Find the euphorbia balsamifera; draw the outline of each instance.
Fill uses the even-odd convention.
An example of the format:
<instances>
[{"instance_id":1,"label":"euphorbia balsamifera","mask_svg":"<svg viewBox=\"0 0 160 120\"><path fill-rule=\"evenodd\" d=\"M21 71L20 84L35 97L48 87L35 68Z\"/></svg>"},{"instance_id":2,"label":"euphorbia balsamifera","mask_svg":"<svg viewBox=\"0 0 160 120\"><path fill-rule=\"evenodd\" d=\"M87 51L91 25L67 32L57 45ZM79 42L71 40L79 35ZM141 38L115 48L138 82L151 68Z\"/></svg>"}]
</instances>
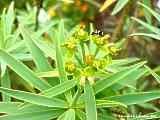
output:
<instances>
[{"instance_id":1,"label":"euphorbia balsamifera","mask_svg":"<svg viewBox=\"0 0 160 120\"><path fill-rule=\"evenodd\" d=\"M116 54L118 50L115 45L114 43L110 43L109 38L110 40L110 36L108 34L104 34L101 32L86 32L84 29L86 28L83 26L79 26L74 32L62 46L65 47L67 55L66 56L65 65L65 69L68 73L73 75L73 77L79 78L81 86L82 85L84 84L86 79L90 79L88 80L92 82L90 83L94 83L94 79L97 72L98 74L101 70L103 71L105 67L111 63L112 63L112 56ZM93 53L90 52L89 49L92 49L90 45L90 44L94 45L96 49L97 50ZM76 55L78 54L83 56L80 58L79 59ZM81 64L81 65L79 64L80 62ZM91 79L92 77L92 81Z\"/></svg>"}]
</instances>

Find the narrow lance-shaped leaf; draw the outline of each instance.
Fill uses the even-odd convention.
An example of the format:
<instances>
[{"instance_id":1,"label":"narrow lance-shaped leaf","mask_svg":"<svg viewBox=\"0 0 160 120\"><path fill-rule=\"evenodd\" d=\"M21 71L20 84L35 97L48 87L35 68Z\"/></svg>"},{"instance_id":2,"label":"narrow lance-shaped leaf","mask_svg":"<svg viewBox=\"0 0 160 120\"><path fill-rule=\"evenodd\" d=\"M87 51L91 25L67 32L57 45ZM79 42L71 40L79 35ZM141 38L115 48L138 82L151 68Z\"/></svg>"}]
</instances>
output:
<instances>
[{"instance_id":1,"label":"narrow lance-shaped leaf","mask_svg":"<svg viewBox=\"0 0 160 120\"><path fill-rule=\"evenodd\" d=\"M84 90L85 98L85 107L87 120L97 120L97 114L96 103L93 89L89 82L90 81L86 81Z\"/></svg>"},{"instance_id":2,"label":"narrow lance-shaped leaf","mask_svg":"<svg viewBox=\"0 0 160 120\"><path fill-rule=\"evenodd\" d=\"M7 34L8 36L12 31L12 29L13 25L12 27L14 20L14 2L11 2L11 3L8 9L6 16L6 28L7 32L6 30Z\"/></svg>"},{"instance_id":3,"label":"narrow lance-shaped leaf","mask_svg":"<svg viewBox=\"0 0 160 120\"><path fill-rule=\"evenodd\" d=\"M39 77L59 77L59 72L57 71L49 71L45 72L39 72L35 74Z\"/></svg>"},{"instance_id":4,"label":"narrow lance-shaped leaf","mask_svg":"<svg viewBox=\"0 0 160 120\"><path fill-rule=\"evenodd\" d=\"M105 79L101 80L96 83L94 87L96 94L101 91L113 85L121 80L122 80L126 77L131 74L136 70L144 65L146 62L141 62L139 63L134 65L129 68L126 69L119 72L115 73L111 75Z\"/></svg>"},{"instance_id":5,"label":"narrow lance-shaped leaf","mask_svg":"<svg viewBox=\"0 0 160 120\"><path fill-rule=\"evenodd\" d=\"M53 60L56 59L56 54L55 47L50 45L51 44L48 44L45 42L41 40L38 40L34 41L37 46L48 56L52 58Z\"/></svg>"},{"instance_id":6,"label":"narrow lance-shaped leaf","mask_svg":"<svg viewBox=\"0 0 160 120\"><path fill-rule=\"evenodd\" d=\"M122 59L116 60L112 60L112 63L108 66L112 67L116 66L114 67L118 66L122 66L125 65L123 66L128 65L134 63L140 60L139 58L133 57L132 58Z\"/></svg>"},{"instance_id":7,"label":"narrow lance-shaped leaf","mask_svg":"<svg viewBox=\"0 0 160 120\"><path fill-rule=\"evenodd\" d=\"M61 43L65 42L64 41L64 24L62 20L61 21L59 25L59 29L58 34L56 40L56 60L58 69L60 76L60 81L62 82L66 80L67 80L66 73L64 67L63 56L63 52L61 47L60 49Z\"/></svg>"},{"instance_id":8,"label":"narrow lance-shaped leaf","mask_svg":"<svg viewBox=\"0 0 160 120\"><path fill-rule=\"evenodd\" d=\"M144 67L147 68L147 69L153 76L160 85L160 76L158 75L151 69L147 66Z\"/></svg>"},{"instance_id":9,"label":"narrow lance-shaped leaf","mask_svg":"<svg viewBox=\"0 0 160 120\"><path fill-rule=\"evenodd\" d=\"M148 103L142 103L137 106L139 106L145 108L143 109L148 109L156 111L160 111L159 110L158 106L154 106L156 105L152 104L152 101L151 103L147 102Z\"/></svg>"},{"instance_id":10,"label":"narrow lance-shaped leaf","mask_svg":"<svg viewBox=\"0 0 160 120\"><path fill-rule=\"evenodd\" d=\"M159 99L160 97L160 91L153 91L149 92L139 92L131 93L123 95L113 96L106 98L106 99L115 101L120 102L126 105L130 105L144 103L152 100Z\"/></svg>"},{"instance_id":11,"label":"narrow lance-shaped leaf","mask_svg":"<svg viewBox=\"0 0 160 120\"><path fill-rule=\"evenodd\" d=\"M21 114L26 113L33 112L37 111L35 112L41 112L49 110L54 110L58 108L54 108L45 106L38 105L36 104L26 103L22 103L21 101L21 105L17 107L20 107L18 109L18 113Z\"/></svg>"},{"instance_id":12,"label":"narrow lance-shaped leaf","mask_svg":"<svg viewBox=\"0 0 160 120\"><path fill-rule=\"evenodd\" d=\"M6 88L10 88L11 86L11 82L9 76L8 70L6 67L5 72L2 77L1 80L1 86ZM5 95L7 94L2 94L2 98L3 102L10 102L11 100L10 96Z\"/></svg>"},{"instance_id":13,"label":"narrow lance-shaped leaf","mask_svg":"<svg viewBox=\"0 0 160 120\"><path fill-rule=\"evenodd\" d=\"M17 113L19 108L18 106L22 103L19 102L0 102L0 113L7 113L8 114Z\"/></svg>"},{"instance_id":14,"label":"narrow lance-shaped leaf","mask_svg":"<svg viewBox=\"0 0 160 120\"><path fill-rule=\"evenodd\" d=\"M136 90L135 86L136 88L136 81L144 76L144 75L149 71L145 69L147 68L140 68L132 72L132 74L130 74L124 78L123 79L123 80L118 81L117 84L121 85L118 87L116 87L116 84L114 88L114 84L113 86L111 86L113 90L119 90L126 86L127 87L135 88Z\"/></svg>"},{"instance_id":15,"label":"narrow lance-shaped leaf","mask_svg":"<svg viewBox=\"0 0 160 120\"><path fill-rule=\"evenodd\" d=\"M77 83L77 81L73 80L70 80L66 81L56 86L54 86L54 87L49 89L42 92L45 96L52 97L56 96L57 95L61 94L74 87Z\"/></svg>"},{"instance_id":16,"label":"narrow lance-shaped leaf","mask_svg":"<svg viewBox=\"0 0 160 120\"><path fill-rule=\"evenodd\" d=\"M148 12L148 11L144 6L144 15L148 23L151 24L152 22L152 16L150 12ZM151 0L143 0L144 5L147 6L149 7L147 8L151 7Z\"/></svg>"},{"instance_id":17,"label":"narrow lance-shaped leaf","mask_svg":"<svg viewBox=\"0 0 160 120\"><path fill-rule=\"evenodd\" d=\"M64 52L62 48L60 48L62 44L62 42L63 44L65 40L64 35L64 23L62 19L59 24L59 26L58 30L59 30L57 34L56 43L56 60L59 73L60 77L59 76L60 80L60 84L61 83L67 80L68 80L65 70L64 65L64 57L63 59L64 55L63 54ZM72 99L72 96L69 90L65 95L66 98L69 103Z\"/></svg>"},{"instance_id":18,"label":"narrow lance-shaped leaf","mask_svg":"<svg viewBox=\"0 0 160 120\"><path fill-rule=\"evenodd\" d=\"M17 99L22 100L26 102L28 102L34 104L45 106L50 107L65 108L67 107L64 101L63 101L59 99L55 99L46 97L41 95L35 94L28 92L21 91L17 90L8 89L6 88L0 87L0 91L8 95Z\"/></svg>"},{"instance_id":19,"label":"narrow lance-shaped leaf","mask_svg":"<svg viewBox=\"0 0 160 120\"><path fill-rule=\"evenodd\" d=\"M53 26L57 25L59 21L57 20L58 21L53 21L46 26L41 29L42 28L38 29L34 34L33 32L33 36L38 38L44 34L44 33L49 31Z\"/></svg>"},{"instance_id":20,"label":"narrow lance-shaped leaf","mask_svg":"<svg viewBox=\"0 0 160 120\"><path fill-rule=\"evenodd\" d=\"M127 107L125 104L118 102L107 100L96 100L96 102L97 108L101 108L105 107L103 108L108 107L113 107L120 106L128 108Z\"/></svg>"},{"instance_id":21,"label":"narrow lance-shaped leaf","mask_svg":"<svg viewBox=\"0 0 160 120\"><path fill-rule=\"evenodd\" d=\"M6 32L7 34L6 29L6 16L5 12L6 14L6 9L4 9L1 16L1 19L0 23L1 21L0 28L1 33L0 38L0 45L2 49L5 48L5 44L7 36Z\"/></svg>"},{"instance_id":22,"label":"narrow lance-shaped leaf","mask_svg":"<svg viewBox=\"0 0 160 120\"><path fill-rule=\"evenodd\" d=\"M27 113L19 114L8 115L2 116L1 115L0 120L51 120L49 119L53 118L51 119L56 118L64 111L62 110L46 110L48 111L36 112L37 111Z\"/></svg>"},{"instance_id":23,"label":"narrow lance-shaped leaf","mask_svg":"<svg viewBox=\"0 0 160 120\"><path fill-rule=\"evenodd\" d=\"M117 3L112 12L112 15L114 15L118 13L122 8L123 10L123 7L131 0L118 0Z\"/></svg>"},{"instance_id":24,"label":"narrow lance-shaped leaf","mask_svg":"<svg viewBox=\"0 0 160 120\"><path fill-rule=\"evenodd\" d=\"M131 18L140 24L144 26L143 27L147 28L149 30L154 33L159 34L160 34L160 29L157 28L147 23L146 23L139 19L133 17Z\"/></svg>"},{"instance_id":25,"label":"narrow lance-shaped leaf","mask_svg":"<svg viewBox=\"0 0 160 120\"><path fill-rule=\"evenodd\" d=\"M20 25L20 30L23 37L25 41L25 42L30 50L31 53L33 57L33 59L37 67L40 71L47 71L51 70L51 67L48 62L47 59L42 51L37 46L34 42L34 41L31 37L31 36L28 31L23 27L25 26Z\"/></svg>"},{"instance_id":26,"label":"narrow lance-shaped leaf","mask_svg":"<svg viewBox=\"0 0 160 120\"><path fill-rule=\"evenodd\" d=\"M33 85L39 89L41 90L45 90L50 88L51 87L48 83L43 80L38 78L33 72L22 63L19 61L18 61L8 53L0 49L0 59L1 59L12 69L25 80L29 83Z\"/></svg>"},{"instance_id":27,"label":"narrow lance-shaped leaf","mask_svg":"<svg viewBox=\"0 0 160 120\"><path fill-rule=\"evenodd\" d=\"M74 109L70 109L67 111L58 118L58 120L75 120L75 110Z\"/></svg>"},{"instance_id":28,"label":"narrow lance-shaped leaf","mask_svg":"<svg viewBox=\"0 0 160 120\"><path fill-rule=\"evenodd\" d=\"M144 4L143 4L139 2L138 4L142 6L151 14L160 22L160 14L159 14L155 11L153 10L149 7ZM144 1L145 1L146 0L144 0Z\"/></svg>"},{"instance_id":29,"label":"narrow lance-shaped leaf","mask_svg":"<svg viewBox=\"0 0 160 120\"><path fill-rule=\"evenodd\" d=\"M141 36L148 37L158 40L160 40L160 35L158 34L145 33L134 33L128 36Z\"/></svg>"},{"instance_id":30,"label":"narrow lance-shaped leaf","mask_svg":"<svg viewBox=\"0 0 160 120\"><path fill-rule=\"evenodd\" d=\"M14 2L12 2L9 7L7 12L6 14L6 9L4 9L1 17L1 31L0 29L1 33L0 39L2 40L0 40L1 44L0 44L2 48L5 48L6 47L7 39L11 33L12 29L12 27L14 19Z\"/></svg>"}]
</instances>

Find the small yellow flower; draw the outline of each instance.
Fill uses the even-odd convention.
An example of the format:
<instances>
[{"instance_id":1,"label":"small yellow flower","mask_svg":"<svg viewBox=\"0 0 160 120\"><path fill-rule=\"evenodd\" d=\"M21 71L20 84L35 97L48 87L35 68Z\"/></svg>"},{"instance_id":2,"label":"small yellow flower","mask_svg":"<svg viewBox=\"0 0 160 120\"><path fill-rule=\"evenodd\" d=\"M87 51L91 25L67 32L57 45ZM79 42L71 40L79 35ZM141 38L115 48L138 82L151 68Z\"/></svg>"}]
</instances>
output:
<instances>
[{"instance_id":1,"label":"small yellow flower","mask_svg":"<svg viewBox=\"0 0 160 120\"><path fill-rule=\"evenodd\" d=\"M101 59L99 60L95 60L93 64L94 67L98 69L102 69L107 65L107 61L105 59Z\"/></svg>"},{"instance_id":2,"label":"small yellow flower","mask_svg":"<svg viewBox=\"0 0 160 120\"><path fill-rule=\"evenodd\" d=\"M115 47L113 46L109 48L112 55L116 54L116 53L120 50Z\"/></svg>"},{"instance_id":3,"label":"small yellow flower","mask_svg":"<svg viewBox=\"0 0 160 120\"><path fill-rule=\"evenodd\" d=\"M88 33L85 31L83 30L85 29L81 28L81 27L85 27L84 26L80 26L80 27L79 31L78 29L75 34L75 38L81 42L83 41L87 41L88 39Z\"/></svg>"},{"instance_id":4,"label":"small yellow flower","mask_svg":"<svg viewBox=\"0 0 160 120\"><path fill-rule=\"evenodd\" d=\"M86 55L85 58L85 64L90 65L92 65L94 61L94 59L95 59L93 55Z\"/></svg>"},{"instance_id":5,"label":"small yellow flower","mask_svg":"<svg viewBox=\"0 0 160 120\"><path fill-rule=\"evenodd\" d=\"M75 40L72 36L63 46L69 50L71 51L75 51L76 47L76 44L74 40Z\"/></svg>"},{"instance_id":6,"label":"small yellow flower","mask_svg":"<svg viewBox=\"0 0 160 120\"><path fill-rule=\"evenodd\" d=\"M74 73L76 70L76 65L75 64L71 62L67 62L65 65L65 70L69 73Z\"/></svg>"},{"instance_id":7,"label":"small yellow flower","mask_svg":"<svg viewBox=\"0 0 160 120\"><path fill-rule=\"evenodd\" d=\"M102 46L107 45L105 44L109 43L109 39L111 37L107 34L103 36L102 36L97 33L98 34L91 35L91 38L96 45L101 47Z\"/></svg>"}]
</instances>

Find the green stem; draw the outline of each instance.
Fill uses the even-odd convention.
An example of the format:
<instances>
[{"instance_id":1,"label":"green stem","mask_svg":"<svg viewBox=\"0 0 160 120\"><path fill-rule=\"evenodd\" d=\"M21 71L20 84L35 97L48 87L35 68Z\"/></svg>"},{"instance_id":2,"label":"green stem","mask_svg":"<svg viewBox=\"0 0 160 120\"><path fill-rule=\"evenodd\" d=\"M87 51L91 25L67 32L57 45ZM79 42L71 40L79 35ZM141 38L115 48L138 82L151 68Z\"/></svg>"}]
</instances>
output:
<instances>
[{"instance_id":1,"label":"green stem","mask_svg":"<svg viewBox=\"0 0 160 120\"><path fill-rule=\"evenodd\" d=\"M81 48L82 52L82 56L83 62L84 64L85 58L85 48L83 43L80 43Z\"/></svg>"}]
</instances>

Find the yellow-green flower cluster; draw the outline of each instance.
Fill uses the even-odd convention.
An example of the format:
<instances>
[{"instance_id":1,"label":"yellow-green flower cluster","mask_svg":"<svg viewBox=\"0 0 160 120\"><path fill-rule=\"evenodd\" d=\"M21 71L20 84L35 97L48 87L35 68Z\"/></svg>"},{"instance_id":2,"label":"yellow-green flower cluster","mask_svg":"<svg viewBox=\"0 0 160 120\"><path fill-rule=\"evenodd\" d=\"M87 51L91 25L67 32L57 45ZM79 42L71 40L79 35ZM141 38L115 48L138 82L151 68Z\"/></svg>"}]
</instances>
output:
<instances>
[{"instance_id":1,"label":"yellow-green flower cluster","mask_svg":"<svg viewBox=\"0 0 160 120\"><path fill-rule=\"evenodd\" d=\"M76 70L76 65L74 63L70 62L66 62L65 65L65 70L69 73L74 73Z\"/></svg>"},{"instance_id":2,"label":"yellow-green flower cluster","mask_svg":"<svg viewBox=\"0 0 160 120\"><path fill-rule=\"evenodd\" d=\"M66 50L66 54L71 54L70 58L66 58L65 65L65 69L68 73L73 75L73 77L78 77L80 81L80 84L83 83L87 78L90 82L92 78L94 81L94 75L100 70L105 70L105 67L112 62L112 55L114 55L116 54L118 50L115 46L114 44L109 42L110 37L108 34L104 35L99 35L98 33L92 34L85 31L84 32L84 27L78 27L71 37L67 40L63 46ZM85 46L89 49L91 43L95 45L97 50L98 51L94 54L89 52L88 51ZM97 57L97 54L101 53L101 52L104 54ZM66 55L67 57L69 56L67 55ZM93 80L92 83L94 83Z\"/></svg>"},{"instance_id":3,"label":"yellow-green flower cluster","mask_svg":"<svg viewBox=\"0 0 160 120\"><path fill-rule=\"evenodd\" d=\"M68 41L66 41L66 43L62 46L64 47L68 50L71 51L75 51L76 49L76 42L74 38L75 37L71 37L71 39L70 37Z\"/></svg>"},{"instance_id":4,"label":"yellow-green flower cluster","mask_svg":"<svg viewBox=\"0 0 160 120\"><path fill-rule=\"evenodd\" d=\"M107 34L103 36L101 36L97 34L93 35L91 35L91 38L96 45L100 47L105 45L109 43L109 41L108 41L110 37L108 34Z\"/></svg>"},{"instance_id":5,"label":"yellow-green flower cluster","mask_svg":"<svg viewBox=\"0 0 160 120\"><path fill-rule=\"evenodd\" d=\"M87 41L88 39L88 33L81 28L76 32L75 33L74 35L75 39L76 39L81 42Z\"/></svg>"}]
</instances>

